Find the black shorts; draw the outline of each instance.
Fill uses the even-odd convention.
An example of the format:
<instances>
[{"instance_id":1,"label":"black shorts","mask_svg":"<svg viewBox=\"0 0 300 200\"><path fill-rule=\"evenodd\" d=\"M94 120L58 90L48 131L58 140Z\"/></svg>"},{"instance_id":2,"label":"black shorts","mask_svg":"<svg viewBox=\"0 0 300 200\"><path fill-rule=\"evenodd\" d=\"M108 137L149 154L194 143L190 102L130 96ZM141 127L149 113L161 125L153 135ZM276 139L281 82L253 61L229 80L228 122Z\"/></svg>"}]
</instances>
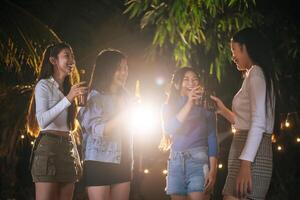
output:
<instances>
[{"instance_id":1,"label":"black shorts","mask_svg":"<svg viewBox=\"0 0 300 200\"><path fill-rule=\"evenodd\" d=\"M120 164L109 163L94 161L84 161L83 176L83 180L86 187L91 186L100 186L111 185L131 181L132 177L132 167L131 162L124 162Z\"/></svg>"}]
</instances>

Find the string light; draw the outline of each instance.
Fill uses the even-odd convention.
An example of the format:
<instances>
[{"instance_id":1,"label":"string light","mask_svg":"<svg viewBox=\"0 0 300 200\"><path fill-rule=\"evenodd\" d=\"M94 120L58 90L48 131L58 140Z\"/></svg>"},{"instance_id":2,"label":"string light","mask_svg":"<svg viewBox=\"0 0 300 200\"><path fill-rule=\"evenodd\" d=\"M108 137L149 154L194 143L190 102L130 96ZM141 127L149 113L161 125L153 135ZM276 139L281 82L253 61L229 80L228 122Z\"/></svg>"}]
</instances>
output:
<instances>
[{"instance_id":1,"label":"string light","mask_svg":"<svg viewBox=\"0 0 300 200\"><path fill-rule=\"evenodd\" d=\"M147 170L146 168L144 171L145 174L148 174L149 172L148 168Z\"/></svg>"},{"instance_id":2,"label":"string light","mask_svg":"<svg viewBox=\"0 0 300 200\"><path fill-rule=\"evenodd\" d=\"M293 125L293 123L299 122L299 117L298 112L289 112L287 113L282 113L280 114L282 119L285 118L285 119L281 121L280 125L280 129L291 128Z\"/></svg>"},{"instance_id":3,"label":"string light","mask_svg":"<svg viewBox=\"0 0 300 200\"><path fill-rule=\"evenodd\" d=\"M278 145L277 148L278 151L281 151L283 149L282 146Z\"/></svg>"},{"instance_id":4,"label":"string light","mask_svg":"<svg viewBox=\"0 0 300 200\"><path fill-rule=\"evenodd\" d=\"M165 168L162 173L166 175L168 172Z\"/></svg>"},{"instance_id":5,"label":"string light","mask_svg":"<svg viewBox=\"0 0 300 200\"><path fill-rule=\"evenodd\" d=\"M21 138L22 139L26 138L25 137L22 133Z\"/></svg>"},{"instance_id":6,"label":"string light","mask_svg":"<svg viewBox=\"0 0 300 200\"><path fill-rule=\"evenodd\" d=\"M288 128L290 127L290 123L287 119L285 122L285 127Z\"/></svg>"},{"instance_id":7,"label":"string light","mask_svg":"<svg viewBox=\"0 0 300 200\"><path fill-rule=\"evenodd\" d=\"M272 142L272 143L276 143L276 139L275 134L272 134L271 138Z\"/></svg>"},{"instance_id":8,"label":"string light","mask_svg":"<svg viewBox=\"0 0 300 200\"><path fill-rule=\"evenodd\" d=\"M34 145L34 141L31 141L31 145Z\"/></svg>"},{"instance_id":9,"label":"string light","mask_svg":"<svg viewBox=\"0 0 300 200\"><path fill-rule=\"evenodd\" d=\"M224 166L220 163L218 166L219 169L222 169L223 167Z\"/></svg>"},{"instance_id":10,"label":"string light","mask_svg":"<svg viewBox=\"0 0 300 200\"><path fill-rule=\"evenodd\" d=\"M296 137L298 138L296 139L297 143L300 143L300 137Z\"/></svg>"},{"instance_id":11,"label":"string light","mask_svg":"<svg viewBox=\"0 0 300 200\"><path fill-rule=\"evenodd\" d=\"M232 128L232 133L235 134L236 132L236 130L233 126Z\"/></svg>"},{"instance_id":12,"label":"string light","mask_svg":"<svg viewBox=\"0 0 300 200\"><path fill-rule=\"evenodd\" d=\"M289 128L291 124L290 125L289 119L290 113L288 113L285 121L285 127L288 128Z\"/></svg>"}]
</instances>

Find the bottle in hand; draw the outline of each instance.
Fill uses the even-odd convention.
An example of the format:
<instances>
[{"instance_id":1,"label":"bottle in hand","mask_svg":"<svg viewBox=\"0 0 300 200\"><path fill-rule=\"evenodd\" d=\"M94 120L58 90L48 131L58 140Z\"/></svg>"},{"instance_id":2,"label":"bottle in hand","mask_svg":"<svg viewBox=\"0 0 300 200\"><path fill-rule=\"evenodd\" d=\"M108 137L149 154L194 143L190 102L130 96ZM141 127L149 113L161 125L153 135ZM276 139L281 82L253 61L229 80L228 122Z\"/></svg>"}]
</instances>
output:
<instances>
[{"instance_id":1,"label":"bottle in hand","mask_svg":"<svg viewBox=\"0 0 300 200\"><path fill-rule=\"evenodd\" d=\"M195 103L195 105L205 108L203 109L206 109L210 111L214 111L216 110L216 106L214 101L210 98L210 95L214 95L215 93L211 91L206 88L202 87L200 91L201 91L200 94L201 94L199 100L198 99Z\"/></svg>"},{"instance_id":2,"label":"bottle in hand","mask_svg":"<svg viewBox=\"0 0 300 200\"><path fill-rule=\"evenodd\" d=\"M208 91L208 89L205 93L205 108L210 111L216 111L216 105L214 101L209 97L212 95L216 96L214 95L216 95L214 91Z\"/></svg>"},{"instance_id":3,"label":"bottle in hand","mask_svg":"<svg viewBox=\"0 0 300 200\"><path fill-rule=\"evenodd\" d=\"M198 106L202 106L203 97L204 91L204 87L203 87L199 85L197 88L198 88L197 91L197 92L200 97L199 99L195 100L195 105Z\"/></svg>"},{"instance_id":4,"label":"bottle in hand","mask_svg":"<svg viewBox=\"0 0 300 200\"><path fill-rule=\"evenodd\" d=\"M87 100L87 93L83 94L82 94L77 97L77 102L78 106L82 107L86 106ZM80 69L82 70L79 70L80 78L81 81L87 81L87 77L86 72L84 69Z\"/></svg>"}]
</instances>

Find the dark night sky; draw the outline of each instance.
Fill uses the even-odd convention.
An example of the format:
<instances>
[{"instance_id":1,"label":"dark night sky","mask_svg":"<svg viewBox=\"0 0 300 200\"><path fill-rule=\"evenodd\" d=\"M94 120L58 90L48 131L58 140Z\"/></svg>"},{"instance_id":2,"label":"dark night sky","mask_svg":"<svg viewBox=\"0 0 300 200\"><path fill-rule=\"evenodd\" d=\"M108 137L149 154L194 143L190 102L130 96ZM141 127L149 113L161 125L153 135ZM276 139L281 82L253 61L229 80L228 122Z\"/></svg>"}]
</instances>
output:
<instances>
[{"instance_id":1,"label":"dark night sky","mask_svg":"<svg viewBox=\"0 0 300 200\"><path fill-rule=\"evenodd\" d=\"M79 1L63 0L59 1L51 0L44 1L40 0L30 0L28 1L14 0L16 4L25 9L55 31L61 39L71 44L74 50L77 62L78 68L90 68L94 61L96 55L104 48L115 48L120 50L127 54L129 59L130 70L129 85L133 85L130 81L137 79L143 79L142 84L145 82L154 83L155 79L159 74L168 75L174 66L170 58L158 58L152 62L147 62L144 56L147 48L151 45L152 36L150 30L141 31L137 20L129 21L127 15L122 14L124 8L123 1L117 0L106 0L102 1L98 0Z\"/></svg>"}]
</instances>

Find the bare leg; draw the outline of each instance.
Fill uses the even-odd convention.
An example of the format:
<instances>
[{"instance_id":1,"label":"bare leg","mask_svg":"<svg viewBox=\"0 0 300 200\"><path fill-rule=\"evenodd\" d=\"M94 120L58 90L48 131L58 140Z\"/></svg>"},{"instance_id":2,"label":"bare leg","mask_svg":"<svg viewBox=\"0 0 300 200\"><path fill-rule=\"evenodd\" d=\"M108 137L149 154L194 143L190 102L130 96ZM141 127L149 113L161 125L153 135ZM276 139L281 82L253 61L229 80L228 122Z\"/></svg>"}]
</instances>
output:
<instances>
[{"instance_id":1,"label":"bare leg","mask_svg":"<svg viewBox=\"0 0 300 200\"><path fill-rule=\"evenodd\" d=\"M233 196L225 195L223 198L223 200L239 200L239 199Z\"/></svg>"},{"instance_id":2,"label":"bare leg","mask_svg":"<svg viewBox=\"0 0 300 200\"><path fill-rule=\"evenodd\" d=\"M75 186L74 183L60 183L59 186L59 199L64 200L72 200L73 198L73 194Z\"/></svg>"},{"instance_id":3,"label":"bare leg","mask_svg":"<svg viewBox=\"0 0 300 200\"><path fill-rule=\"evenodd\" d=\"M111 186L111 199L109 200L127 200L129 199L130 187L130 182L125 182L123 183L115 184Z\"/></svg>"},{"instance_id":4,"label":"bare leg","mask_svg":"<svg viewBox=\"0 0 300 200\"><path fill-rule=\"evenodd\" d=\"M57 183L42 182L39 182L35 183L36 196L36 200L58 200L59 184Z\"/></svg>"},{"instance_id":5,"label":"bare leg","mask_svg":"<svg viewBox=\"0 0 300 200\"><path fill-rule=\"evenodd\" d=\"M109 198L110 186L89 186L88 188L87 186L87 191L89 200L109 200Z\"/></svg>"},{"instance_id":6,"label":"bare leg","mask_svg":"<svg viewBox=\"0 0 300 200\"><path fill-rule=\"evenodd\" d=\"M209 200L210 195L203 192L193 192L188 194L188 199L191 200Z\"/></svg>"},{"instance_id":7,"label":"bare leg","mask_svg":"<svg viewBox=\"0 0 300 200\"><path fill-rule=\"evenodd\" d=\"M171 199L174 200L186 200L186 196L176 195L171 195Z\"/></svg>"}]
</instances>

